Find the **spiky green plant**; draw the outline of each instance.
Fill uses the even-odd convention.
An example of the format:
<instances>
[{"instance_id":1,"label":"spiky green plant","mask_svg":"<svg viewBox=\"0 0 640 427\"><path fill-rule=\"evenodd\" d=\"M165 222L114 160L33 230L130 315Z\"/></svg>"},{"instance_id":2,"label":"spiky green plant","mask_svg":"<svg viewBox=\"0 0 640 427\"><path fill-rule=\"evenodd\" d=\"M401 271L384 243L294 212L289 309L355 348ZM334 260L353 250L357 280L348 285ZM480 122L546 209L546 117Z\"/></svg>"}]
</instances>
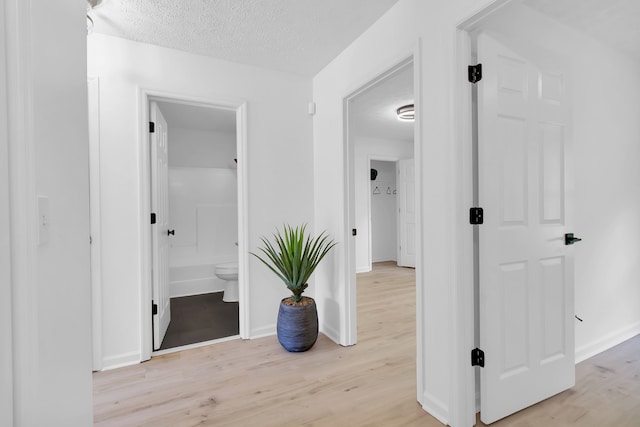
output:
<instances>
[{"instance_id":1,"label":"spiky green plant","mask_svg":"<svg viewBox=\"0 0 640 427\"><path fill-rule=\"evenodd\" d=\"M264 255L264 257L252 252L251 253L273 271L285 284L289 290L293 293L292 297L295 302L301 301L303 292L308 286L307 282L319 263L336 243L323 232L318 236L314 238L306 234L306 224L294 228L285 224L282 231L278 230L273 235L275 241L274 245L264 237L260 237L265 247L258 248Z\"/></svg>"}]
</instances>

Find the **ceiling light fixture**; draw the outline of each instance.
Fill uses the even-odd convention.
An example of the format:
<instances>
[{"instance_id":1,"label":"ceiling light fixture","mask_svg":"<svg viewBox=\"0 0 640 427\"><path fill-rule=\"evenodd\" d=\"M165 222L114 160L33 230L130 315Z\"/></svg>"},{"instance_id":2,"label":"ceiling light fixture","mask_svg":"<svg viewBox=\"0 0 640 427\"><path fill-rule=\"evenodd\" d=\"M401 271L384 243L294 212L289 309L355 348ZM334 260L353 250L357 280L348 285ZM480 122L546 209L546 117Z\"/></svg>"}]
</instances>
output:
<instances>
[{"instance_id":1,"label":"ceiling light fixture","mask_svg":"<svg viewBox=\"0 0 640 427\"><path fill-rule=\"evenodd\" d=\"M410 104L401 107L396 110L397 116L399 120L404 121L414 121L415 117L415 115L414 104Z\"/></svg>"}]
</instances>

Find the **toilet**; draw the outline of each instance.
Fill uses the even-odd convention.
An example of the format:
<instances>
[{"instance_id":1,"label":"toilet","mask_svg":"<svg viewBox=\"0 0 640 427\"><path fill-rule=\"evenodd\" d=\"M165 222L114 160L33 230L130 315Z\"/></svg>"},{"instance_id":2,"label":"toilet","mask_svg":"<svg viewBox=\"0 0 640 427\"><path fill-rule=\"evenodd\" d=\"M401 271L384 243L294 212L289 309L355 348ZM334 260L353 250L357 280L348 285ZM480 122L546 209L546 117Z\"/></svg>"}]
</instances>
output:
<instances>
[{"instance_id":1,"label":"toilet","mask_svg":"<svg viewBox=\"0 0 640 427\"><path fill-rule=\"evenodd\" d=\"M238 262L231 262L229 263L223 263L216 265L215 274L218 278L227 281L223 296L223 302L239 302L238 279Z\"/></svg>"}]
</instances>

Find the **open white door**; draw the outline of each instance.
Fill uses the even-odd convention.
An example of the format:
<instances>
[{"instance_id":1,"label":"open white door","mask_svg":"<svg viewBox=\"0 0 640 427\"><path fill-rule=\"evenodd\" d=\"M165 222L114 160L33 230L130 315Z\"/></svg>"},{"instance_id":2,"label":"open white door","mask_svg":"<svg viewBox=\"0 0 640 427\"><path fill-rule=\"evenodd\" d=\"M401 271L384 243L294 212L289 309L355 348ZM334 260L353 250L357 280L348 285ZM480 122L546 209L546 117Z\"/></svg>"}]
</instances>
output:
<instances>
[{"instance_id":1,"label":"open white door","mask_svg":"<svg viewBox=\"0 0 640 427\"><path fill-rule=\"evenodd\" d=\"M169 276L169 241L168 176L168 138L167 123L155 101L150 103L150 120L154 125L154 130L150 133L151 173L151 212L155 214L156 223L152 226L152 249L153 253L152 266L152 295L154 307L153 322L153 350L159 349L166 333L171 318L170 307Z\"/></svg>"},{"instance_id":2,"label":"open white door","mask_svg":"<svg viewBox=\"0 0 640 427\"><path fill-rule=\"evenodd\" d=\"M416 241L415 188L415 163L413 159L406 159L397 161L397 170L398 180L397 184L398 220L399 237L398 260L397 264L400 266L415 268L416 262Z\"/></svg>"},{"instance_id":3,"label":"open white door","mask_svg":"<svg viewBox=\"0 0 640 427\"><path fill-rule=\"evenodd\" d=\"M481 420L488 424L572 387L575 381L574 316L574 266L571 246L565 245L565 233L572 232L570 220L570 200L567 196L570 181L571 141L567 86L567 75L560 69L543 64L523 47L504 46L486 34L480 34L478 41L478 57L484 75L478 84L478 159L479 201L484 210L484 224L479 226L480 314L480 347L485 353L485 366L481 370Z\"/></svg>"}]
</instances>

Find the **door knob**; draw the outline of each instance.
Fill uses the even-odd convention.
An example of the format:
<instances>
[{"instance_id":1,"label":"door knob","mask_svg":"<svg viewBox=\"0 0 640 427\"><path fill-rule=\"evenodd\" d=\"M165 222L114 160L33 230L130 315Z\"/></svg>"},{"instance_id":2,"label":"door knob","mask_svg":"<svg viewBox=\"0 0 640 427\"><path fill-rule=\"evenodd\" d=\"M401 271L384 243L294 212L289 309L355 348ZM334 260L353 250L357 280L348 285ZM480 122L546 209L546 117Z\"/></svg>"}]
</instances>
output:
<instances>
[{"instance_id":1,"label":"door knob","mask_svg":"<svg viewBox=\"0 0 640 427\"><path fill-rule=\"evenodd\" d=\"M171 230L168 230L167 233L169 235L175 235L175 229Z\"/></svg>"},{"instance_id":2,"label":"door knob","mask_svg":"<svg viewBox=\"0 0 640 427\"><path fill-rule=\"evenodd\" d=\"M572 233L566 233L565 236L565 245L571 245L582 240L581 238L574 237L574 234Z\"/></svg>"}]
</instances>

